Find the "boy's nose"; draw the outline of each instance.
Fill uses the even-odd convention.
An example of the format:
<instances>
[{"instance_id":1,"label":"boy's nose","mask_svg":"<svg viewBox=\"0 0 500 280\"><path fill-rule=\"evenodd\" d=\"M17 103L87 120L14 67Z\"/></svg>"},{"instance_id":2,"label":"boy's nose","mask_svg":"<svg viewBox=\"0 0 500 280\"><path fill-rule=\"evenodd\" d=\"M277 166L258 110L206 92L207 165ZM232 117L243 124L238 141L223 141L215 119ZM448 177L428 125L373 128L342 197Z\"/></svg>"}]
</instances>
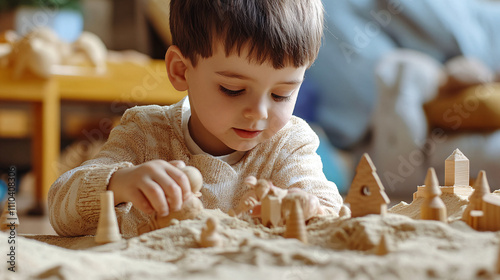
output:
<instances>
[{"instance_id":1,"label":"boy's nose","mask_svg":"<svg viewBox=\"0 0 500 280\"><path fill-rule=\"evenodd\" d=\"M268 109L265 101L261 100L252 103L247 105L245 108L243 113L245 118L252 119L260 120L261 119L267 119L268 115Z\"/></svg>"}]
</instances>

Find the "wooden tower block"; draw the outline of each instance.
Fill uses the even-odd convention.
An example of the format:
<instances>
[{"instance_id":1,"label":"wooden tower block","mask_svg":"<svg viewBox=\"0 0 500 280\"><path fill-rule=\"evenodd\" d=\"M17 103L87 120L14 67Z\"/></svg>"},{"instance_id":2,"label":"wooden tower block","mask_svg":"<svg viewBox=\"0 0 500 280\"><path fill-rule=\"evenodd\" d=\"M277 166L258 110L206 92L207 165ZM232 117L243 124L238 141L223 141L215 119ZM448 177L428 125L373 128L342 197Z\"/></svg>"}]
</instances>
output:
<instances>
[{"instance_id":1,"label":"wooden tower block","mask_svg":"<svg viewBox=\"0 0 500 280\"><path fill-rule=\"evenodd\" d=\"M447 219L446 207L444 203L440 198L441 192L439 188L439 184L435 172L434 168L430 167L428 171L425 181L426 196L421 206L421 220L435 220L440 221L446 223Z\"/></svg>"},{"instance_id":2,"label":"wooden tower block","mask_svg":"<svg viewBox=\"0 0 500 280\"><path fill-rule=\"evenodd\" d=\"M270 225L274 227L278 226L280 223L282 218L281 213L281 199L274 193L274 189L272 187L265 197L261 201L261 214L262 224L267 227Z\"/></svg>"},{"instance_id":3,"label":"wooden tower block","mask_svg":"<svg viewBox=\"0 0 500 280\"><path fill-rule=\"evenodd\" d=\"M361 159L356 169L356 174L351 185L348 193L345 202L350 204L351 213L351 217L358 217L370 214L377 214L384 215L387 211L387 205L390 201L385 192L379 177L376 172L376 169L372 161L366 152Z\"/></svg>"},{"instance_id":4,"label":"wooden tower block","mask_svg":"<svg viewBox=\"0 0 500 280\"><path fill-rule=\"evenodd\" d=\"M457 148L445 161L445 186L470 186L469 179L469 161L467 157Z\"/></svg>"},{"instance_id":5,"label":"wooden tower block","mask_svg":"<svg viewBox=\"0 0 500 280\"><path fill-rule=\"evenodd\" d=\"M97 229L95 239L96 243L105 243L116 242L122 239L119 230L118 224L114 207L114 197L112 191L107 191L100 194L101 202L101 210Z\"/></svg>"},{"instance_id":6,"label":"wooden tower block","mask_svg":"<svg viewBox=\"0 0 500 280\"><path fill-rule=\"evenodd\" d=\"M295 238L307 244L307 235L305 221L303 215L302 209L298 200L295 200L293 204L292 203L292 208L290 213L287 218L286 223L286 229L284 237L287 238Z\"/></svg>"},{"instance_id":7,"label":"wooden tower block","mask_svg":"<svg viewBox=\"0 0 500 280\"><path fill-rule=\"evenodd\" d=\"M490 188L487 180L485 171L481 170L478 175L476 180L473 186L474 191L469 198L469 203L464 211L461 219L474 229L471 215L471 211L482 210L483 199L484 195L489 194L490 192Z\"/></svg>"}]
</instances>

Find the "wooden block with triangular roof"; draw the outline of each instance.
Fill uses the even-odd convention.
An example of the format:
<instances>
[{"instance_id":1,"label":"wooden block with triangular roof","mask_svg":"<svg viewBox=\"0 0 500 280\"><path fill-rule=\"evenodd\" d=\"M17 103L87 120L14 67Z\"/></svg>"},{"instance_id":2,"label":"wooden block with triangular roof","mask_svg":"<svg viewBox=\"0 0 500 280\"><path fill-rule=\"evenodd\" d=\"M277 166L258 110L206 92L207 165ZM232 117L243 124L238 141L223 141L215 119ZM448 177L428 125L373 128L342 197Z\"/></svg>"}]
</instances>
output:
<instances>
[{"instance_id":1,"label":"wooden block with triangular roof","mask_svg":"<svg viewBox=\"0 0 500 280\"><path fill-rule=\"evenodd\" d=\"M356 169L356 174L350 187L350 189L345 200L345 202L350 204L351 213L351 217L358 217L370 214L379 214L384 215L387 211L387 205L390 201L386 194L383 186L378 175L377 175L375 166L367 153L364 153Z\"/></svg>"}]
</instances>

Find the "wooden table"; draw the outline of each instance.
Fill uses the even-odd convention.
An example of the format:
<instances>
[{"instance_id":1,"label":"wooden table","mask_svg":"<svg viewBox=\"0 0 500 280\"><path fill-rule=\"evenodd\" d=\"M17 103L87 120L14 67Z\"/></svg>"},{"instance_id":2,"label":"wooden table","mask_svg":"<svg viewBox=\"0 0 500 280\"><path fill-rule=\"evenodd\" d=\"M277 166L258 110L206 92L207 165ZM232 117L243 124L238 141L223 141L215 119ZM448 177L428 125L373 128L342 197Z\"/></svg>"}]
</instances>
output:
<instances>
[{"instance_id":1,"label":"wooden table","mask_svg":"<svg viewBox=\"0 0 500 280\"><path fill-rule=\"evenodd\" d=\"M12 79L10 70L0 68L0 101L19 102L29 102L34 104L34 124L32 161L34 173L36 178L36 190L37 212L43 212L45 205L48 191L51 185L58 177L58 161L60 150L60 100L110 102L110 109L115 113L121 112L126 108L139 104L155 104L166 105L176 103L185 96L187 92L179 92L174 89L167 76L164 61L160 60L153 60L148 63L118 62L109 62L106 73L100 75L89 71L82 75L56 75L47 80L41 79L28 74L17 80Z\"/></svg>"}]
</instances>

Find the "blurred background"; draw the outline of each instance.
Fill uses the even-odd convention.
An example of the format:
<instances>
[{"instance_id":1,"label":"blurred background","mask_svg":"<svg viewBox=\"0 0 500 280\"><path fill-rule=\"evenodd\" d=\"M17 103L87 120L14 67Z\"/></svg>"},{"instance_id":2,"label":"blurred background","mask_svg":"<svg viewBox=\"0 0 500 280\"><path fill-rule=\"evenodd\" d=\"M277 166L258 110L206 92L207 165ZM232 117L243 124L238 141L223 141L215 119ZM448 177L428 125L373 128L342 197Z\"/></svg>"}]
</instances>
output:
<instances>
[{"instance_id":1,"label":"blurred background","mask_svg":"<svg viewBox=\"0 0 500 280\"><path fill-rule=\"evenodd\" d=\"M166 75L156 74L164 71L163 58L170 41L170 33L168 23L168 1L118 0L0 0L0 174L0 205L7 199L6 186L9 168L16 167L16 182L18 214L23 216L26 225L33 221L40 232L52 232L46 220L46 195L47 185L63 172L77 166L94 155L120 117L127 108L137 105L151 103L166 105L181 99L185 93L176 93L167 83ZM90 32L98 37L106 49L107 60L112 60L113 64L108 66L104 74L94 73L88 63L83 65L79 62L73 63L80 66L75 73L68 67L49 77L40 77L31 73L29 66L15 78L13 74L17 62L6 55L10 43L21 39L38 27L46 27L52 30L62 44L74 45L84 32ZM39 97L16 97L16 93L33 91L33 95L43 95L32 88L41 89L56 78L60 88L59 107L48 107L47 111L60 110L60 115L56 118L60 123L45 123L41 119ZM36 143L38 135L41 140L50 128L56 128L60 137L51 139L57 152L50 153L59 160L38 170L34 166L47 143ZM151 101L138 93L146 84L146 76L151 77L153 86L158 93ZM71 89L83 84L81 92ZM25 229L22 224L20 230L31 232L32 228ZM102 91L110 88L109 96L103 98L107 93ZM36 86L24 89L28 83ZM93 91L96 96L84 96ZM166 98L161 96L161 92L171 96ZM50 175L36 175L48 171ZM122 84L126 81L130 82L125 88ZM8 37L15 33L16 38ZM45 126L41 132L39 126Z\"/></svg>"}]
</instances>

